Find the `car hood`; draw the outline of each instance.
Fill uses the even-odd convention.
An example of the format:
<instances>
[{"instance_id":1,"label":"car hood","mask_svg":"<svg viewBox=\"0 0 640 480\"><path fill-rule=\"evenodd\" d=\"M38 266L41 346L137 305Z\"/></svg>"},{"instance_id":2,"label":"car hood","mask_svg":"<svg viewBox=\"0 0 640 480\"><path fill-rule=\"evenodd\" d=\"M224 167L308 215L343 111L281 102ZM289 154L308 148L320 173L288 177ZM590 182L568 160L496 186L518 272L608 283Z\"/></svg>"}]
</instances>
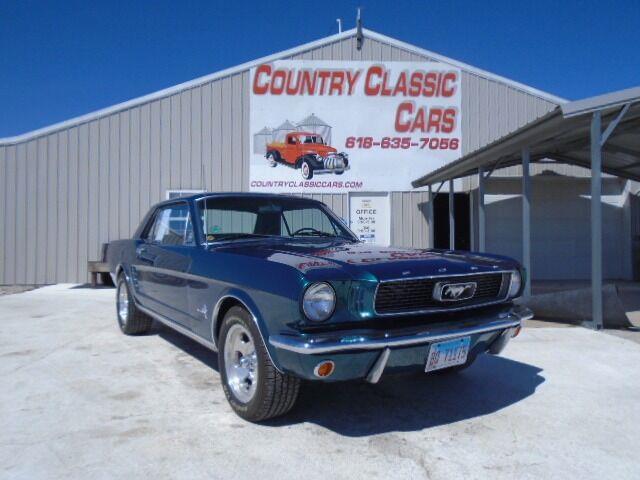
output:
<instances>
[{"instance_id":1,"label":"car hood","mask_svg":"<svg viewBox=\"0 0 640 480\"><path fill-rule=\"evenodd\" d=\"M317 154L321 156L326 156L329 154L338 152L335 148L329 146L317 145L310 146L306 146L302 147L303 153Z\"/></svg>"},{"instance_id":2,"label":"car hood","mask_svg":"<svg viewBox=\"0 0 640 480\"><path fill-rule=\"evenodd\" d=\"M288 265L308 276L316 277L334 274L341 272L353 278L376 280L402 279L435 275L453 275L488 272L517 268L517 262L506 257L470 252L465 252L378 246L360 243L291 241L283 242L266 242L245 242L216 248L220 251L263 258L263 259Z\"/></svg>"}]
</instances>

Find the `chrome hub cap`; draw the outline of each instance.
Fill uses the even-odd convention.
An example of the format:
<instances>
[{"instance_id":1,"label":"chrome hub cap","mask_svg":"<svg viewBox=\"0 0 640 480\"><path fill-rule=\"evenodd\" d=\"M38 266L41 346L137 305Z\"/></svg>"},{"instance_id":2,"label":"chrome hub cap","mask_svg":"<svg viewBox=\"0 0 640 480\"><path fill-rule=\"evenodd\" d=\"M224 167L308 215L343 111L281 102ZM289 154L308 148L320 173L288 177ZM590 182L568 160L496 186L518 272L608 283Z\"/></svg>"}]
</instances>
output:
<instances>
[{"instance_id":1,"label":"chrome hub cap","mask_svg":"<svg viewBox=\"0 0 640 480\"><path fill-rule=\"evenodd\" d=\"M225 371L227 379L228 386L238 400L244 403L248 403L252 399L256 392L258 376L257 360L257 356L253 339L249 331L239 324L235 324L229 330L226 336L224 348Z\"/></svg>"},{"instance_id":2,"label":"chrome hub cap","mask_svg":"<svg viewBox=\"0 0 640 480\"><path fill-rule=\"evenodd\" d=\"M128 316L128 310L129 304L128 291L123 280L119 285L118 289L117 300L117 308L119 320L122 325L126 324Z\"/></svg>"},{"instance_id":3,"label":"chrome hub cap","mask_svg":"<svg viewBox=\"0 0 640 480\"><path fill-rule=\"evenodd\" d=\"M309 174L309 167L307 163L305 161L302 166L302 174L305 179L308 178Z\"/></svg>"}]
</instances>

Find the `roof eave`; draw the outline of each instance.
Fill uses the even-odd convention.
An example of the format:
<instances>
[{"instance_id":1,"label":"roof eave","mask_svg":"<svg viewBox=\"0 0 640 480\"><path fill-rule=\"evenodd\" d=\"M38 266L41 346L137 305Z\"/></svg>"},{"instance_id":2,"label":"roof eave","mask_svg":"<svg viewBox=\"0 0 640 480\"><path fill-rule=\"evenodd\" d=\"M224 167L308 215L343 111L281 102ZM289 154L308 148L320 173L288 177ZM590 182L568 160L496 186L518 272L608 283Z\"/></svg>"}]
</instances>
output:
<instances>
[{"instance_id":1,"label":"roof eave","mask_svg":"<svg viewBox=\"0 0 640 480\"><path fill-rule=\"evenodd\" d=\"M542 129L553 129L555 124L549 121L555 117L562 119L560 106L517 130L510 133L481 148L466 155L448 164L413 181L411 185L415 188L422 187L452 178L459 178L464 176L473 168L472 163L481 163L484 158L498 159L511 150L513 144L522 142L529 136L535 135Z\"/></svg>"},{"instance_id":2,"label":"roof eave","mask_svg":"<svg viewBox=\"0 0 640 480\"><path fill-rule=\"evenodd\" d=\"M289 57L355 36L358 30L354 28L289 49L210 74L164 89L79 116L19 135L0 139L0 145L11 145L49 134L62 129L74 126L175 94L215 80L245 71L255 66ZM564 99L550 94L507 78L492 73L436 53L367 29L363 29L364 36L396 47L461 69L469 73L502 83L550 102L560 104L568 102Z\"/></svg>"},{"instance_id":3,"label":"roof eave","mask_svg":"<svg viewBox=\"0 0 640 480\"><path fill-rule=\"evenodd\" d=\"M598 110L608 110L629 103L634 103L640 101L640 86L630 88L584 99L566 103L562 105L563 114L565 118L591 113Z\"/></svg>"}]
</instances>

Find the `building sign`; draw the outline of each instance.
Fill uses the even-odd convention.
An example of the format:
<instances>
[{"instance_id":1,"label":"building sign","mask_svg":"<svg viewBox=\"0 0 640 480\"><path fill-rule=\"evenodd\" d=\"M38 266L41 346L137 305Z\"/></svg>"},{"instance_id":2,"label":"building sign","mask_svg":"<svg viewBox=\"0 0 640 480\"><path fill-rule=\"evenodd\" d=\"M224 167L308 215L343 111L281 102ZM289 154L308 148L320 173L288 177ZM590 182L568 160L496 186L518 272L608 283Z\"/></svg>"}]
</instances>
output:
<instances>
[{"instance_id":1,"label":"building sign","mask_svg":"<svg viewBox=\"0 0 640 480\"><path fill-rule=\"evenodd\" d=\"M299 60L295 61L277 61L252 68L250 74L250 131L251 135L250 186L251 191L288 192L406 191L411 189L411 181L458 158L461 152L461 85L460 70L438 62L360 62Z\"/></svg>"},{"instance_id":2,"label":"building sign","mask_svg":"<svg viewBox=\"0 0 640 480\"><path fill-rule=\"evenodd\" d=\"M358 239L366 243L389 246L391 242L390 235L389 195L379 194L352 194L350 197L350 229L357 235Z\"/></svg>"}]
</instances>

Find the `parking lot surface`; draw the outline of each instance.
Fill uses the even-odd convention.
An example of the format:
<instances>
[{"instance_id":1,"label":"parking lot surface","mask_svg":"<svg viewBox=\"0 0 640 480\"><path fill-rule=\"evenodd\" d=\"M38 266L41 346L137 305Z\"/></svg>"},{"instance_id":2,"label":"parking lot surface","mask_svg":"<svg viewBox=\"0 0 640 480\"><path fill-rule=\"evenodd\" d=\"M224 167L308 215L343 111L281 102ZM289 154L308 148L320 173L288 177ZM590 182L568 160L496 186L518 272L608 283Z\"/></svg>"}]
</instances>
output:
<instances>
[{"instance_id":1,"label":"parking lot surface","mask_svg":"<svg viewBox=\"0 0 640 480\"><path fill-rule=\"evenodd\" d=\"M233 415L220 386L215 353L163 327L156 327L151 335L129 338L120 333L115 322L114 289L90 289L59 285L0 297L0 478L48 479L165 478L409 478L451 479L456 478L640 478L640 344L620 337L577 328L527 328L500 357L483 356L471 369L457 375L384 377L377 386L363 383L305 385L298 406L289 416L261 425L250 424Z\"/></svg>"}]
</instances>

